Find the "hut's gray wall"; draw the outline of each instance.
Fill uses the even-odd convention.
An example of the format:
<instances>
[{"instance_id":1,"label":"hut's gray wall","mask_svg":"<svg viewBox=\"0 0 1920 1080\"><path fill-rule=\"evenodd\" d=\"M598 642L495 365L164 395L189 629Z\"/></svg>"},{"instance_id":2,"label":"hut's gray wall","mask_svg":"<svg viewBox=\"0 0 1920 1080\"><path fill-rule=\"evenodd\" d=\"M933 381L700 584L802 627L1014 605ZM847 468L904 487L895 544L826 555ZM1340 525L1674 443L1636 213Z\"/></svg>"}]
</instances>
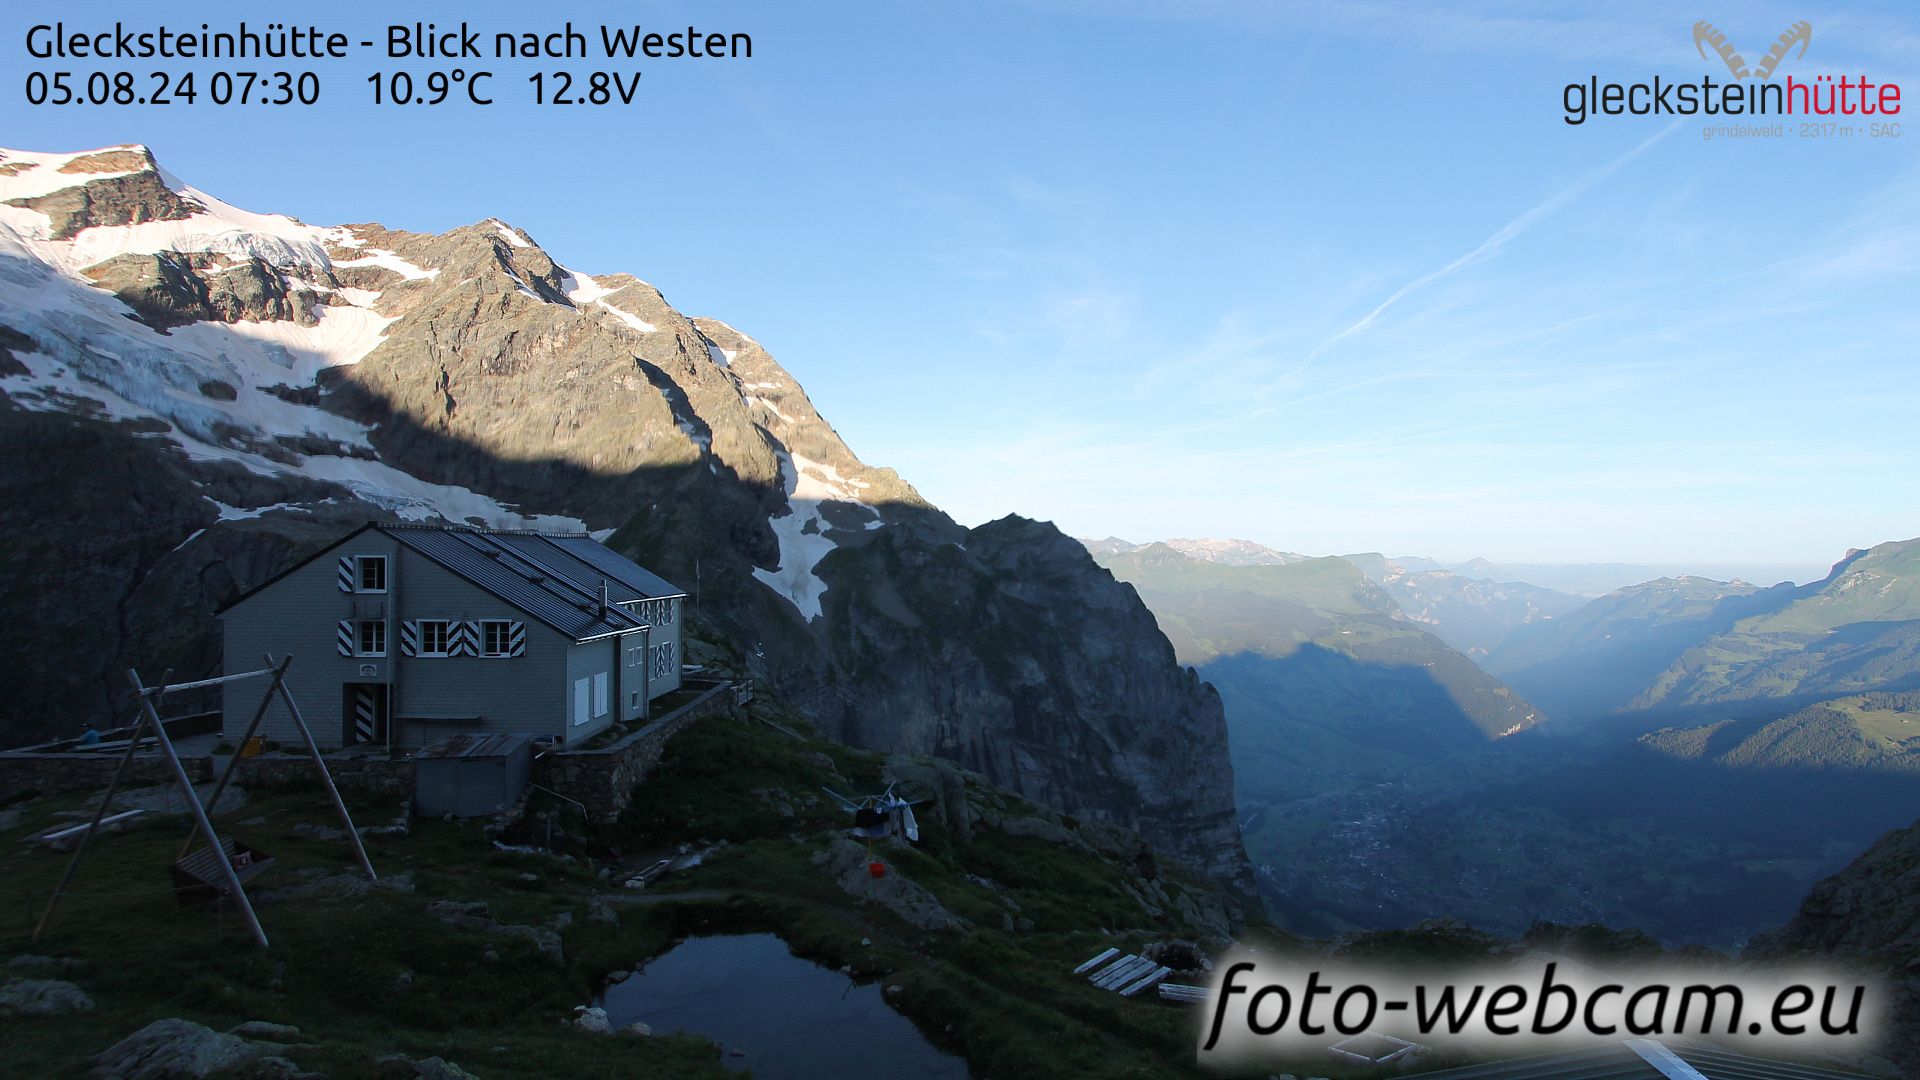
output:
<instances>
[{"instance_id":1,"label":"hut's gray wall","mask_svg":"<svg viewBox=\"0 0 1920 1080\"><path fill-rule=\"evenodd\" d=\"M614 716L593 718L580 729L570 724L573 653L593 649L606 669L612 641L581 646L377 531L367 531L328 552L225 613L225 661L228 672L260 666L263 652L295 656L288 681L318 742L331 749L349 741L345 686L356 683L385 684L389 697L395 747L413 750L453 733L516 732L563 735L569 744L606 728ZM512 620L523 624L527 638L524 656L401 657L400 622L407 619ZM335 643L339 620L378 617L388 620L386 657L340 657ZM360 555L388 556L387 594L342 593L337 581L337 559ZM225 736L238 739L266 685L263 680L229 684L225 692ZM262 736L288 746L299 739L283 706L275 704L262 723Z\"/></svg>"},{"instance_id":2,"label":"hut's gray wall","mask_svg":"<svg viewBox=\"0 0 1920 1080\"><path fill-rule=\"evenodd\" d=\"M567 652L565 666L565 684L557 699L565 704L566 712L563 720L564 742L569 745L578 744L610 726L617 720L645 714L644 704L638 712L628 707L629 695L623 681L628 668L622 663L627 643L639 644L646 640L644 631L571 645ZM596 679L606 679L606 710L596 710ZM584 715L585 723L578 722Z\"/></svg>"},{"instance_id":3,"label":"hut's gray wall","mask_svg":"<svg viewBox=\"0 0 1920 1080\"><path fill-rule=\"evenodd\" d=\"M272 584L224 613L224 670L230 674L262 667L264 653L295 657L286 680L316 741L324 748L345 745L345 686L353 683L388 683L397 646L390 627L387 658L339 656L336 643L337 624L342 619L387 617L394 586L394 559L399 545L377 530L366 530ZM380 554L388 557L389 591L386 595L341 592L338 583L337 557ZM244 680L223 687L223 735L237 740L252 716L268 683L264 680ZM271 705L258 732L263 738L296 747L301 739L282 703Z\"/></svg>"},{"instance_id":4,"label":"hut's gray wall","mask_svg":"<svg viewBox=\"0 0 1920 1080\"><path fill-rule=\"evenodd\" d=\"M395 695L396 747L413 750L455 733L501 733L556 734L563 730L564 685L562 675L570 640L412 550L402 548L398 608L401 618L417 620L509 620L522 622L526 635L525 655L515 657L458 656L397 658Z\"/></svg>"}]
</instances>

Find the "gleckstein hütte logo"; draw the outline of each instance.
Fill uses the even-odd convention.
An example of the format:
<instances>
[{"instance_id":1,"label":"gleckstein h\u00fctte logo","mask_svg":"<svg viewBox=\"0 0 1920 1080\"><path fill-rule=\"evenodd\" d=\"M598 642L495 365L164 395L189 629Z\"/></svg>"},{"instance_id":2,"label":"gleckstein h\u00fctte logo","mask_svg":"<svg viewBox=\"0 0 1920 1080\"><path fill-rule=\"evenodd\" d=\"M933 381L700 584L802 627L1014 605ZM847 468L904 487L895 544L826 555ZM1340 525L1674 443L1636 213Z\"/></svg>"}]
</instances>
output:
<instances>
[{"instance_id":1,"label":"gleckstein h\u00fctte logo","mask_svg":"<svg viewBox=\"0 0 1920 1080\"><path fill-rule=\"evenodd\" d=\"M1699 54L1705 60L1710 45L1736 79L1746 79L1751 75L1763 80L1770 78L1775 69L1796 43L1801 47L1797 57L1803 57L1810 46L1812 33L1811 24L1804 20L1795 23L1780 35L1760 64L1750 70L1727 35L1703 19L1693 25L1693 40Z\"/></svg>"},{"instance_id":2,"label":"gleckstein h\u00fctte logo","mask_svg":"<svg viewBox=\"0 0 1920 1080\"><path fill-rule=\"evenodd\" d=\"M1873 119L1871 134L1898 137L1899 124L1878 122L1897 117L1901 110L1901 86L1892 82L1876 82L1864 75L1819 73L1805 78L1790 72L1777 81L1774 77L1783 65L1804 60L1812 41L1812 23L1798 20L1781 33L1758 63L1750 66L1728 34L1703 19L1692 24L1692 43L1701 60L1719 59L1732 79L1711 74L1677 80L1661 75L1637 82L1604 81L1597 75L1566 85L1563 92L1564 123L1577 126L1600 116L1704 116L1713 118L1860 117Z\"/></svg>"}]
</instances>

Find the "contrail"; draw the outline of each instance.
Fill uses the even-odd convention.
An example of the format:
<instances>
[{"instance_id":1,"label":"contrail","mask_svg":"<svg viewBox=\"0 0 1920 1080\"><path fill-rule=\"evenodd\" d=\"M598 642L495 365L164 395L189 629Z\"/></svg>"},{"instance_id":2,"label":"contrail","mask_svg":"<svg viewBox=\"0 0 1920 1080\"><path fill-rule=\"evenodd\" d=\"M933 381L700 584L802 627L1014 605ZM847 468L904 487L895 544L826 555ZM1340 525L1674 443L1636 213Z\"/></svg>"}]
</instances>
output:
<instances>
[{"instance_id":1,"label":"contrail","mask_svg":"<svg viewBox=\"0 0 1920 1080\"><path fill-rule=\"evenodd\" d=\"M1356 322L1324 340L1312 350L1301 364L1302 369L1335 343L1367 328L1385 311L1410 293L1490 256L1537 222L1583 194L1599 182L1616 172L1658 142L1677 130L1682 121L1676 120L1626 153L1590 172L1513 220L1490 236L1475 248L1449 263L1402 286Z\"/></svg>"}]
</instances>

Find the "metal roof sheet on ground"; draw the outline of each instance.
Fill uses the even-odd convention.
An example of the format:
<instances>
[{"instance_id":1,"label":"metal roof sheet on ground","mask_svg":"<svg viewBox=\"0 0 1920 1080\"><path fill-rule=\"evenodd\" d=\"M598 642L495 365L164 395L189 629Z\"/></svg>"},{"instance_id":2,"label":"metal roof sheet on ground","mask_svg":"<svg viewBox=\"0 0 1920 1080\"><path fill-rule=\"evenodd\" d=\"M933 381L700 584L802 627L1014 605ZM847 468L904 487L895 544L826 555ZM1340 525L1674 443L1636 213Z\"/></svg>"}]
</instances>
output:
<instances>
[{"instance_id":1,"label":"metal roof sheet on ground","mask_svg":"<svg viewBox=\"0 0 1920 1080\"><path fill-rule=\"evenodd\" d=\"M1406 1080L1668 1080L1667 1075L1623 1042L1550 1054L1430 1072L1407 1074ZM1708 1080L1869 1080L1864 1074L1777 1060L1750 1057L1706 1044L1664 1040L1662 1044Z\"/></svg>"},{"instance_id":2,"label":"metal roof sheet on ground","mask_svg":"<svg viewBox=\"0 0 1920 1080\"><path fill-rule=\"evenodd\" d=\"M422 748L414 755L418 759L472 759L510 756L531 739L529 735L517 733L497 733L485 735L456 735Z\"/></svg>"},{"instance_id":3,"label":"metal roof sheet on ground","mask_svg":"<svg viewBox=\"0 0 1920 1080\"><path fill-rule=\"evenodd\" d=\"M500 541L507 535L469 529L430 527L382 526L381 530L400 543L558 631L580 640L643 627L646 623L616 605L600 611L597 578L591 585L572 580L552 568L538 565Z\"/></svg>"}]
</instances>

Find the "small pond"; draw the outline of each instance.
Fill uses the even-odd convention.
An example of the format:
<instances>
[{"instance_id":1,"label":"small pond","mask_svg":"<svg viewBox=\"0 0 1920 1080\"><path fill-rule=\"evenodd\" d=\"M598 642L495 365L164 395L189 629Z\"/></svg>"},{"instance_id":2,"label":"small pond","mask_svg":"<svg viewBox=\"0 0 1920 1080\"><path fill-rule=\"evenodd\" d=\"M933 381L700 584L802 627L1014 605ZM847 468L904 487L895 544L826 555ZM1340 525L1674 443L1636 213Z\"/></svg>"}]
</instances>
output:
<instances>
[{"instance_id":1,"label":"small pond","mask_svg":"<svg viewBox=\"0 0 1920 1080\"><path fill-rule=\"evenodd\" d=\"M655 1033L688 1032L707 1037L725 1048L724 1064L751 1071L761 1080L860 1080L864 1078L924 1077L936 1080L963 1080L969 1076L964 1060L932 1045L908 1019L885 1004L882 982L860 985L842 973L793 956L780 938L770 934L692 937L648 963L626 981L608 987L600 1003L615 1030L637 1020L647 1023Z\"/></svg>"}]
</instances>

